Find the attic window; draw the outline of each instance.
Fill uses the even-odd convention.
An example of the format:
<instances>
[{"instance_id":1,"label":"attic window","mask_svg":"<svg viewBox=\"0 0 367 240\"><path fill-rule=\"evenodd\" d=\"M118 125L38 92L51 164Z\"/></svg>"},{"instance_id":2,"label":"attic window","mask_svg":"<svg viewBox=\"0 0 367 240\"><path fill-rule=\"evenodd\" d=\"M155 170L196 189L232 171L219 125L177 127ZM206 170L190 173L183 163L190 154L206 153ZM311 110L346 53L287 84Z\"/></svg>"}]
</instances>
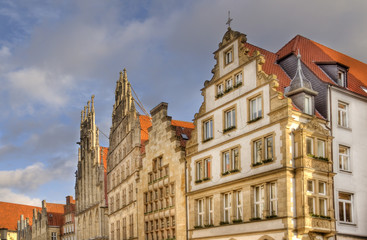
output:
<instances>
[{"instance_id":1,"label":"attic window","mask_svg":"<svg viewBox=\"0 0 367 240\"><path fill-rule=\"evenodd\" d=\"M233 48L230 48L230 49L226 51L224 55L225 55L225 65L227 65L231 63L232 61L233 63Z\"/></svg>"},{"instance_id":2,"label":"attic window","mask_svg":"<svg viewBox=\"0 0 367 240\"><path fill-rule=\"evenodd\" d=\"M304 112L307 114L312 115L312 100L311 96L305 95L305 99L303 100L305 100L304 105Z\"/></svg>"},{"instance_id":3,"label":"attic window","mask_svg":"<svg viewBox=\"0 0 367 240\"><path fill-rule=\"evenodd\" d=\"M181 135L182 139L187 140L189 140L188 136L186 134L182 133Z\"/></svg>"},{"instance_id":4,"label":"attic window","mask_svg":"<svg viewBox=\"0 0 367 240\"><path fill-rule=\"evenodd\" d=\"M347 86L346 85L346 72L340 69L338 69L337 81L338 85L342 86L343 87Z\"/></svg>"}]
</instances>

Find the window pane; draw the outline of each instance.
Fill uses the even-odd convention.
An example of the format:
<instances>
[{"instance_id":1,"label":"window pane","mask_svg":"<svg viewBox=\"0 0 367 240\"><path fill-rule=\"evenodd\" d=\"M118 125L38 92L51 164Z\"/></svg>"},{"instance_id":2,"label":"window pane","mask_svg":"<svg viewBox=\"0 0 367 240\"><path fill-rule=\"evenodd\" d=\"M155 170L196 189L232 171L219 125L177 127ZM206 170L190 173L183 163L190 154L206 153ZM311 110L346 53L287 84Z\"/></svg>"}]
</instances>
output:
<instances>
[{"instance_id":1,"label":"window pane","mask_svg":"<svg viewBox=\"0 0 367 240\"><path fill-rule=\"evenodd\" d=\"M261 162L262 156L262 141L260 140L254 142L254 163L258 163Z\"/></svg>"},{"instance_id":2,"label":"window pane","mask_svg":"<svg viewBox=\"0 0 367 240\"><path fill-rule=\"evenodd\" d=\"M314 192L314 182L312 180L308 180L307 183L307 191L312 192Z\"/></svg>"},{"instance_id":3,"label":"window pane","mask_svg":"<svg viewBox=\"0 0 367 240\"><path fill-rule=\"evenodd\" d=\"M325 195L326 191L326 184L323 182L319 182L319 194L321 194Z\"/></svg>"},{"instance_id":4,"label":"window pane","mask_svg":"<svg viewBox=\"0 0 367 240\"><path fill-rule=\"evenodd\" d=\"M325 157L325 141L319 140L317 141L318 149L317 147L318 152L318 156L321 157Z\"/></svg>"},{"instance_id":5,"label":"window pane","mask_svg":"<svg viewBox=\"0 0 367 240\"><path fill-rule=\"evenodd\" d=\"M315 214L314 209L315 211L314 206L315 208L314 203L314 198L310 197L308 197L308 201L309 213L314 214L314 212Z\"/></svg>"},{"instance_id":6,"label":"window pane","mask_svg":"<svg viewBox=\"0 0 367 240\"><path fill-rule=\"evenodd\" d=\"M267 137L265 140L266 147L265 158L266 159L272 159L273 157L273 138L271 137Z\"/></svg>"},{"instance_id":7,"label":"window pane","mask_svg":"<svg viewBox=\"0 0 367 240\"><path fill-rule=\"evenodd\" d=\"M345 221L348 222L352 222L351 206L351 203L345 203Z\"/></svg>"},{"instance_id":8,"label":"window pane","mask_svg":"<svg viewBox=\"0 0 367 240\"><path fill-rule=\"evenodd\" d=\"M313 140L312 138L308 138L307 136L306 141L306 153L309 154L313 154Z\"/></svg>"}]
</instances>

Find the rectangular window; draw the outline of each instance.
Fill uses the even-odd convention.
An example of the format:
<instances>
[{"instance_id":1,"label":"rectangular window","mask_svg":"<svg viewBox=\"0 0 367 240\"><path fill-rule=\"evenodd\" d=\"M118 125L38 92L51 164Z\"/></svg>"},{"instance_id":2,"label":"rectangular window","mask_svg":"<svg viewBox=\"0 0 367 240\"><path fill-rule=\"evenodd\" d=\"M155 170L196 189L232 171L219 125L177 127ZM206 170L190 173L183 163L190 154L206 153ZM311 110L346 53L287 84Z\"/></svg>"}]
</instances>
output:
<instances>
[{"instance_id":1,"label":"rectangular window","mask_svg":"<svg viewBox=\"0 0 367 240\"><path fill-rule=\"evenodd\" d=\"M209 179L210 177L211 162L210 158L206 158L208 159L204 159L204 179Z\"/></svg>"},{"instance_id":2,"label":"rectangular window","mask_svg":"<svg viewBox=\"0 0 367 240\"><path fill-rule=\"evenodd\" d=\"M323 198L319 198L319 215L326 216L327 216L327 200Z\"/></svg>"},{"instance_id":3,"label":"rectangular window","mask_svg":"<svg viewBox=\"0 0 367 240\"><path fill-rule=\"evenodd\" d=\"M225 83L226 85L226 90L228 91L232 89L233 87L233 83L232 79L228 79L228 81L227 79Z\"/></svg>"},{"instance_id":4,"label":"rectangular window","mask_svg":"<svg viewBox=\"0 0 367 240\"><path fill-rule=\"evenodd\" d=\"M253 149L254 147L253 152L254 156L253 157L255 165L257 163L261 163L262 159L262 141L261 139L256 141L253 144Z\"/></svg>"},{"instance_id":5,"label":"rectangular window","mask_svg":"<svg viewBox=\"0 0 367 240\"><path fill-rule=\"evenodd\" d=\"M306 153L309 154L313 155L314 154L313 145L313 138L307 137L306 138Z\"/></svg>"},{"instance_id":6,"label":"rectangular window","mask_svg":"<svg viewBox=\"0 0 367 240\"><path fill-rule=\"evenodd\" d=\"M111 223L111 240L114 240L114 223Z\"/></svg>"},{"instance_id":7,"label":"rectangular window","mask_svg":"<svg viewBox=\"0 0 367 240\"><path fill-rule=\"evenodd\" d=\"M231 150L231 170L238 170L239 168L239 157L238 148L235 148Z\"/></svg>"},{"instance_id":8,"label":"rectangular window","mask_svg":"<svg viewBox=\"0 0 367 240\"><path fill-rule=\"evenodd\" d=\"M339 221L347 223L353 223L353 195L349 193L345 193L339 192L338 196L339 214Z\"/></svg>"},{"instance_id":9,"label":"rectangular window","mask_svg":"<svg viewBox=\"0 0 367 240\"><path fill-rule=\"evenodd\" d=\"M262 117L262 98L263 97L259 96L255 98L250 100L250 121L252 121Z\"/></svg>"},{"instance_id":10,"label":"rectangular window","mask_svg":"<svg viewBox=\"0 0 367 240\"><path fill-rule=\"evenodd\" d=\"M345 78L346 80L345 74L346 76L345 71L343 71L339 69L338 72L338 77L337 81L338 85L343 86L341 87L345 87L346 86L345 82L346 84Z\"/></svg>"},{"instance_id":11,"label":"rectangular window","mask_svg":"<svg viewBox=\"0 0 367 240\"><path fill-rule=\"evenodd\" d=\"M324 195L326 195L326 183L324 182L319 181L319 194Z\"/></svg>"},{"instance_id":12,"label":"rectangular window","mask_svg":"<svg viewBox=\"0 0 367 240\"><path fill-rule=\"evenodd\" d=\"M277 215L277 197L276 184L274 183L270 183L269 190L270 191L269 196L270 203L269 212L270 215L273 216Z\"/></svg>"},{"instance_id":13,"label":"rectangular window","mask_svg":"<svg viewBox=\"0 0 367 240\"><path fill-rule=\"evenodd\" d=\"M229 223L231 218L231 193L225 193L227 194L223 194L223 222L225 222Z\"/></svg>"},{"instance_id":14,"label":"rectangular window","mask_svg":"<svg viewBox=\"0 0 367 240\"><path fill-rule=\"evenodd\" d=\"M226 65L232 62L233 61L232 54L232 49L228 51L225 53L225 63Z\"/></svg>"},{"instance_id":15,"label":"rectangular window","mask_svg":"<svg viewBox=\"0 0 367 240\"><path fill-rule=\"evenodd\" d=\"M311 96L305 95L304 102L305 100L304 105L304 113L311 115L312 115L312 98Z\"/></svg>"},{"instance_id":16,"label":"rectangular window","mask_svg":"<svg viewBox=\"0 0 367 240\"><path fill-rule=\"evenodd\" d=\"M55 232L50 233L53 234L51 236L51 240L57 240L57 233Z\"/></svg>"},{"instance_id":17,"label":"rectangular window","mask_svg":"<svg viewBox=\"0 0 367 240\"><path fill-rule=\"evenodd\" d=\"M338 104L338 125L344 127L348 127L348 105L340 102Z\"/></svg>"},{"instance_id":18,"label":"rectangular window","mask_svg":"<svg viewBox=\"0 0 367 240\"><path fill-rule=\"evenodd\" d=\"M198 201L197 199L197 226L203 226L204 218L204 201L203 199L199 199Z\"/></svg>"},{"instance_id":19,"label":"rectangular window","mask_svg":"<svg viewBox=\"0 0 367 240\"><path fill-rule=\"evenodd\" d=\"M265 160L272 159L273 159L273 138L271 135L270 137L266 137L265 140Z\"/></svg>"},{"instance_id":20,"label":"rectangular window","mask_svg":"<svg viewBox=\"0 0 367 240\"><path fill-rule=\"evenodd\" d=\"M196 164L196 180L202 180L202 175L201 171L202 167L201 164L202 166L202 162L200 161L199 160Z\"/></svg>"},{"instance_id":21,"label":"rectangular window","mask_svg":"<svg viewBox=\"0 0 367 240\"><path fill-rule=\"evenodd\" d=\"M314 193L314 181L312 180L308 180L307 183L307 191L311 193Z\"/></svg>"},{"instance_id":22,"label":"rectangular window","mask_svg":"<svg viewBox=\"0 0 367 240\"><path fill-rule=\"evenodd\" d=\"M264 201L264 186L262 185L260 186L256 186L254 189L254 218L261 218L263 217Z\"/></svg>"},{"instance_id":23,"label":"rectangular window","mask_svg":"<svg viewBox=\"0 0 367 240\"><path fill-rule=\"evenodd\" d=\"M204 131L204 141L209 140L213 138L213 120L208 120L203 123Z\"/></svg>"},{"instance_id":24,"label":"rectangular window","mask_svg":"<svg viewBox=\"0 0 367 240\"><path fill-rule=\"evenodd\" d=\"M225 112L225 120L224 118L225 123L224 130L231 129L229 128L234 128L236 124L236 122L235 124L236 118L235 109L231 109L231 110Z\"/></svg>"},{"instance_id":25,"label":"rectangular window","mask_svg":"<svg viewBox=\"0 0 367 240\"><path fill-rule=\"evenodd\" d=\"M209 225L213 225L214 223L214 214L213 201L213 197L211 197L207 199L208 207L208 223Z\"/></svg>"},{"instance_id":26,"label":"rectangular window","mask_svg":"<svg viewBox=\"0 0 367 240\"><path fill-rule=\"evenodd\" d=\"M311 214L315 214L315 198L313 197L308 197L308 201L309 213Z\"/></svg>"},{"instance_id":27,"label":"rectangular window","mask_svg":"<svg viewBox=\"0 0 367 240\"><path fill-rule=\"evenodd\" d=\"M222 172L225 173L229 171L230 169L230 161L229 157L230 159L229 151L225 151L227 152L223 152L222 155Z\"/></svg>"},{"instance_id":28,"label":"rectangular window","mask_svg":"<svg viewBox=\"0 0 367 240\"><path fill-rule=\"evenodd\" d=\"M339 169L342 170L346 171L350 171L350 148L345 146L339 145Z\"/></svg>"},{"instance_id":29,"label":"rectangular window","mask_svg":"<svg viewBox=\"0 0 367 240\"><path fill-rule=\"evenodd\" d=\"M242 82L242 72L235 75L235 86L237 86L241 84Z\"/></svg>"},{"instance_id":30,"label":"rectangular window","mask_svg":"<svg viewBox=\"0 0 367 240\"><path fill-rule=\"evenodd\" d=\"M236 218L237 220L241 220L243 219L242 202L242 193L241 191L237 191L236 194Z\"/></svg>"},{"instance_id":31,"label":"rectangular window","mask_svg":"<svg viewBox=\"0 0 367 240\"><path fill-rule=\"evenodd\" d=\"M217 95L222 95L224 93L223 84L221 83L222 84L218 84L217 87Z\"/></svg>"},{"instance_id":32,"label":"rectangular window","mask_svg":"<svg viewBox=\"0 0 367 240\"><path fill-rule=\"evenodd\" d=\"M325 141L321 140L318 139L317 142L317 147L318 157L325 157Z\"/></svg>"}]
</instances>

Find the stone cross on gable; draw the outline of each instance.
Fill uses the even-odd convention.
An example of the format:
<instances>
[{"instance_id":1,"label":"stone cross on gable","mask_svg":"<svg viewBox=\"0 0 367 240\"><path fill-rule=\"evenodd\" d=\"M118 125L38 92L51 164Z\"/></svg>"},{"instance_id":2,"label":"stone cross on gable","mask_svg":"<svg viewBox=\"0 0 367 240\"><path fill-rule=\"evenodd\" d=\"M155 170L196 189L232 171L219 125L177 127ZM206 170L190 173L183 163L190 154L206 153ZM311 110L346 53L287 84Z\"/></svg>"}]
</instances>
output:
<instances>
[{"instance_id":1,"label":"stone cross on gable","mask_svg":"<svg viewBox=\"0 0 367 240\"><path fill-rule=\"evenodd\" d=\"M226 26L227 24L229 29L230 27L231 21L234 19L230 18L230 11L228 11L228 19L226 23Z\"/></svg>"}]
</instances>

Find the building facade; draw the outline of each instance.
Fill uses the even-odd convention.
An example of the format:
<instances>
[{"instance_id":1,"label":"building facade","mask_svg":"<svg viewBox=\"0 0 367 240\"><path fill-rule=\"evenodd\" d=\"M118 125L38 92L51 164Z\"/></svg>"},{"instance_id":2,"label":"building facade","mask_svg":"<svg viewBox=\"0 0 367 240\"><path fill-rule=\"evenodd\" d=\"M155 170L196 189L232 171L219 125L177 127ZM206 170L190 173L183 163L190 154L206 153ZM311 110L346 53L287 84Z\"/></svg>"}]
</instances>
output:
<instances>
[{"instance_id":1,"label":"building facade","mask_svg":"<svg viewBox=\"0 0 367 240\"><path fill-rule=\"evenodd\" d=\"M108 219L106 213L107 206L106 189L106 158L108 149L99 146L99 131L95 123L94 95L81 113L80 135L78 165L76 175L75 194L76 206L75 221L76 237L79 240L94 239L108 239L107 223Z\"/></svg>"},{"instance_id":2,"label":"building facade","mask_svg":"<svg viewBox=\"0 0 367 240\"><path fill-rule=\"evenodd\" d=\"M325 120L314 108L315 97L318 93L314 91L309 81L304 76L301 65L298 66L298 75L294 74L290 79L279 66L273 65L276 55L247 43L246 36L229 28L215 53L216 64L213 70L213 79L205 82L202 91L204 101L194 119L195 129L192 134L192 138L187 145L188 183L188 227L189 239L331 239L335 233L335 226L333 196L333 177L331 155L331 136ZM283 86L290 86L287 97L283 95L285 91Z\"/></svg>"},{"instance_id":3,"label":"building facade","mask_svg":"<svg viewBox=\"0 0 367 240\"><path fill-rule=\"evenodd\" d=\"M49 240L47 239L56 240L61 240L61 228L63 224L64 206L63 204L46 203L44 199L42 202L42 207L41 211L36 211L38 210L34 208L33 215L31 231L31 239L28 235L25 239L40 240Z\"/></svg>"},{"instance_id":4,"label":"building facade","mask_svg":"<svg viewBox=\"0 0 367 240\"><path fill-rule=\"evenodd\" d=\"M66 199L66 204L64 208L64 220L63 225L61 231L61 240L76 240L75 233L75 201L72 196L67 196Z\"/></svg>"},{"instance_id":5,"label":"building facade","mask_svg":"<svg viewBox=\"0 0 367 240\"><path fill-rule=\"evenodd\" d=\"M145 151L142 156L144 163L140 172L140 176L138 202L138 220L139 232L138 239L144 239L148 240L159 239L171 239L186 240L186 236L185 187L185 166L185 148L186 142L190 137L194 126L192 123L173 120L167 114L168 103L162 103L151 110L152 126L148 128L149 140L145 142Z\"/></svg>"},{"instance_id":6,"label":"building facade","mask_svg":"<svg viewBox=\"0 0 367 240\"><path fill-rule=\"evenodd\" d=\"M137 186L140 178L139 171L142 165L141 155L142 141L147 140L147 133L142 133L144 130L143 125L150 124L149 118L144 116L140 116L136 110L131 91L131 87L127 77L126 68L120 73L120 77L116 84L115 97L115 103L113 107L112 120L112 126L110 132L110 140L108 158L108 193L109 207L108 211L110 240L127 239L136 239L138 235L137 213L138 215L137 196L139 190Z\"/></svg>"}]
</instances>

